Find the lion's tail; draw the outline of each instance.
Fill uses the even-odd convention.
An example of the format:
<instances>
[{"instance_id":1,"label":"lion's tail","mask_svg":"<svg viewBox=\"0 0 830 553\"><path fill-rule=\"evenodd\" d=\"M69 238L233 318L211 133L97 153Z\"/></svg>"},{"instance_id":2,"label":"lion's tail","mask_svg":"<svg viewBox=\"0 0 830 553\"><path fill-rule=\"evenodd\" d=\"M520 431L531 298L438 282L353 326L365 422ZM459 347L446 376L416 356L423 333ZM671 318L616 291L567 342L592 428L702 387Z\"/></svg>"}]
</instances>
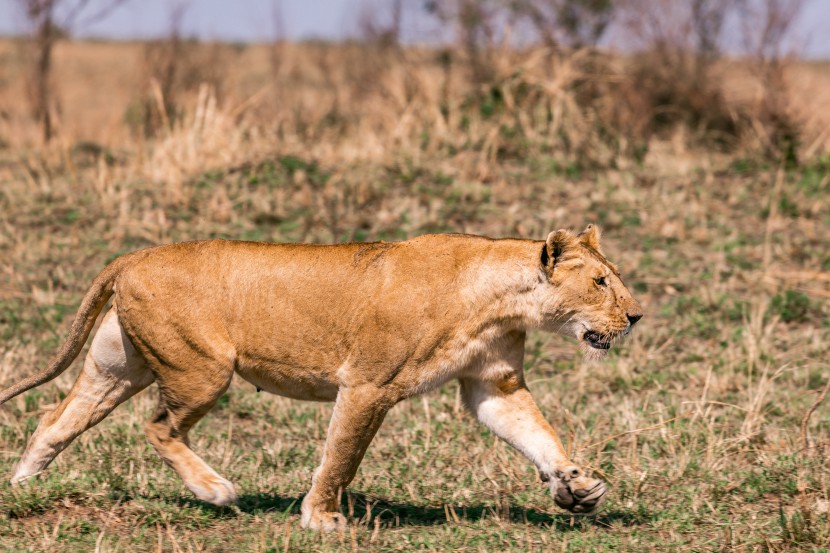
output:
<instances>
[{"instance_id":1,"label":"lion's tail","mask_svg":"<svg viewBox=\"0 0 830 553\"><path fill-rule=\"evenodd\" d=\"M95 279L87 293L83 299L69 332L68 337L57 354L47 368L25 379L0 393L0 405L20 394L55 378L67 369L82 349L101 311L108 300L113 295L115 280L122 270L126 263L134 254L129 254L118 258L107 266Z\"/></svg>"}]
</instances>

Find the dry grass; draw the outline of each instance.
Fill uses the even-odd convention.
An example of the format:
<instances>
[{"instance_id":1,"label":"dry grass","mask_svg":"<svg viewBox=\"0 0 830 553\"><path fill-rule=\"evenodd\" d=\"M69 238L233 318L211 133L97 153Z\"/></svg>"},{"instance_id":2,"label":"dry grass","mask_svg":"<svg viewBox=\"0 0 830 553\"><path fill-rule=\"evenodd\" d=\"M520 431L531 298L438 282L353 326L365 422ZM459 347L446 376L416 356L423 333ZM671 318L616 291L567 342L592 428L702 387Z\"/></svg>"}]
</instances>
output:
<instances>
[{"instance_id":1,"label":"dry grass","mask_svg":"<svg viewBox=\"0 0 830 553\"><path fill-rule=\"evenodd\" d=\"M201 163L222 165L231 156L251 158L251 152L278 150L336 163L367 161L389 164L412 158L474 156L470 177L488 178L487 164L545 154L578 166L627 167L648 153L669 148L671 156L711 157L710 147L735 155L754 156L775 150L775 130L763 105L768 92L752 70L751 60L724 60L709 71L706 86L700 87L686 61L649 54L626 59L584 50L557 54L542 48L520 51L500 49L490 53L492 82L475 84L463 52L452 50L376 48L369 45L284 44L243 46L184 44L174 62L164 59L163 48L136 43L59 43L56 50L54 84L59 100L54 108L61 146L66 150L92 145L136 154L148 149L143 133L155 130L162 136L189 124L181 119L194 115L205 85L218 97L217 107L245 139L223 145L205 146L197 154ZM795 128L799 158L808 162L830 153L830 118L826 109L830 79L826 64L793 62L784 69L786 98L779 115ZM25 43L0 40L0 143L14 149L36 147L39 135L27 108ZM169 82L158 82L158 63L174 64ZM224 133L222 126L202 131Z\"/></svg>"},{"instance_id":2,"label":"dry grass","mask_svg":"<svg viewBox=\"0 0 830 553\"><path fill-rule=\"evenodd\" d=\"M578 58L561 59L551 76L531 53L495 68L505 79L497 97L468 85L461 62L447 74L432 52L390 53L285 44L276 63L263 46L238 51L221 99L202 86L183 94L182 113L152 140L131 134L122 118L136 91L153 96L124 60L141 58L142 45L61 44L61 73L71 67L81 80L58 74L63 96L61 140L47 148L36 147L12 78L4 80L0 133L10 145L0 155L0 387L43 365L63 337L90 280L115 254L158 243L212 237L281 241L391 240L439 230L540 238L552 229L598 222L605 229L606 248L647 310L639 330L603 365L584 364L574 344L542 334L529 337L526 365L530 388L575 455L611 481L612 495L602 514L575 518L557 512L530 464L482 429L460 409L455 385L395 408L379 432L343 505L355 525L343 536L320 536L299 530L298 506L319 457L330 407L267 396L240 381L194 432L193 447L240 488L239 508L216 509L194 500L146 444L140 428L154 405L154 391L143 392L70 447L38 481L19 491L0 484L0 546L13 551L132 550L136 551L433 550L819 550L830 546L828 455L830 416L824 404L807 421L811 450L802 449L800 423L828 379L830 268L830 171L820 145L802 167L783 171L749 155L701 152L683 138L651 143L641 163L597 135L599 111L578 104L572 88L582 75ZM0 409L0 473L9 474L38 418L67 392L80 365ZM827 70L798 66L798 77L820 82ZM354 69L362 51L366 56L362 74L346 75ZM104 148L77 147L84 139Z\"/></svg>"}]
</instances>

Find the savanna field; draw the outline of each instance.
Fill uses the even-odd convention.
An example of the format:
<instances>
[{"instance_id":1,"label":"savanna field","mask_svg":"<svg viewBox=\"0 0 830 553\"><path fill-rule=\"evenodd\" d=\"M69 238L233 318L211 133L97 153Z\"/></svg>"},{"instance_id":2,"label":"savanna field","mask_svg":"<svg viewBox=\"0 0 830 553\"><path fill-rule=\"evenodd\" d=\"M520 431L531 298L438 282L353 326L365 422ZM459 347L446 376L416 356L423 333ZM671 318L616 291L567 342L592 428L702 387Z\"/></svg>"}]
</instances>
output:
<instances>
[{"instance_id":1,"label":"savanna field","mask_svg":"<svg viewBox=\"0 0 830 553\"><path fill-rule=\"evenodd\" d=\"M456 382L392 409L340 504L352 523L346 533L324 535L300 529L299 507L319 460L332 405L299 402L262 393L240 379L191 433L191 447L238 488L239 504L222 509L196 500L144 439L143 428L158 400L152 385L74 442L39 478L15 490L5 483L40 418L66 396L86 352L58 379L14 399L0 409L0 548L11 551L818 551L830 549L830 400L821 402L830 374L830 69L826 63L788 62L775 91L742 61L723 59L707 68L718 88L684 87L683 75L665 76L658 61L584 51L504 50L488 53L489 75L475 75L475 62L459 51L312 43L251 46L180 44L174 56L161 44L60 41L55 52L56 138L44 146L26 105L25 53L19 41L0 41L0 387L4 388L45 365L62 342L89 283L116 255L153 245L206 238L322 243L403 239L427 233L452 232L544 239L550 230L600 224L606 251L645 310L645 317L604 363L584 362L574 341L532 332L526 344L525 375L536 400L576 460L608 480L612 492L598 515L574 516L558 510L532 464L497 439L462 408ZM653 87L667 82L677 87L667 95Z\"/></svg>"}]
</instances>

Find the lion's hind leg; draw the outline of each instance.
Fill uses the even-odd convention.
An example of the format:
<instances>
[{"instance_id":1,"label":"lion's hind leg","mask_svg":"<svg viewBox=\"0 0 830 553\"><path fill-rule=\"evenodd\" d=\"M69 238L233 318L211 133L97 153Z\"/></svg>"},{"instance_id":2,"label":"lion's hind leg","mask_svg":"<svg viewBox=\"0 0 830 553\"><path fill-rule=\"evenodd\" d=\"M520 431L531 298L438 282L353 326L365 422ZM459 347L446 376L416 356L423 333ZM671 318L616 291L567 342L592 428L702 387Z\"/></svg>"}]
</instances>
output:
<instances>
[{"instance_id":1,"label":"lion's hind leg","mask_svg":"<svg viewBox=\"0 0 830 553\"><path fill-rule=\"evenodd\" d=\"M339 511L339 493L351 482L368 447L389 409L400 400L400 395L394 390L367 384L361 386L340 388L330 423L322 459L312 478L312 485L301 506L301 525L305 528L326 531L342 530L346 525L346 519Z\"/></svg>"},{"instance_id":2,"label":"lion's hind leg","mask_svg":"<svg viewBox=\"0 0 830 553\"><path fill-rule=\"evenodd\" d=\"M201 371L195 374L191 371L183 372L164 371L160 374L168 376L165 381L159 380L161 396L159 406L154 416L145 426L148 439L162 459L176 471L190 491L203 501L222 506L235 502L237 497L233 484L221 476L188 447L188 432L214 405L228 388L233 373L231 369L217 366L211 371ZM175 376L180 380L177 384L169 380ZM208 373L216 378L205 377Z\"/></svg>"},{"instance_id":3,"label":"lion's hind leg","mask_svg":"<svg viewBox=\"0 0 830 553\"><path fill-rule=\"evenodd\" d=\"M79 435L101 421L117 406L153 382L154 377L141 356L135 350L122 330L117 317L117 308L113 307L104 318L95 336L81 372L71 391L55 410L45 415L32 436L11 480L15 484L38 474Z\"/></svg>"}]
</instances>

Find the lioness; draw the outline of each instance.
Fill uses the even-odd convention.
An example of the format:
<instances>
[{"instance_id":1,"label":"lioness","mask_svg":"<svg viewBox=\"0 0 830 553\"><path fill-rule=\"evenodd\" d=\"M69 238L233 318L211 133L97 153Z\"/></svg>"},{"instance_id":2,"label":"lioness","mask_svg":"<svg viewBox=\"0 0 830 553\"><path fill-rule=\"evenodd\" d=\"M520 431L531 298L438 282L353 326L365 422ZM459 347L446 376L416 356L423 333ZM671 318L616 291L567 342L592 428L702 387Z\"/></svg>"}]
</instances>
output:
<instances>
[{"instance_id":1,"label":"lioness","mask_svg":"<svg viewBox=\"0 0 830 553\"><path fill-rule=\"evenodd\" d=\"M607 487L570 462L558 437L537 408L525 384L522 362L526 330L539 328L576 338L593 357L600 357L643 316L640 307L623 284L617 270L601 253L598 229L590 225L578 236L565 229L550 233L546 241L489 238L465 235L428 235L401 242L322 246L210 241L165 245L124 255L105 267L83 299L67 340L50 366L0 394L0 403L58 376L77 357L109 297L115 297L93 340L82 371L70 393L55 410L45 416L31 438L11 480L15 484L41 472L73 439L108 415L114 408L155 381L160 389L160 406L145 428L150 443L199 499L222 506L236 501L236 490L188 447L188 432L226 391L235 372L260 389L291 398L335 402L323 455L301 507L303 527L327 530L341 528L347 520L339 512L338 492L350 483L369 444L390 408L403 399L431 390L452 378L459 378L465 403L483 424L534 462L559 506L575 512L592 512L605 496Z\"/></svg>"}]
</instances>

